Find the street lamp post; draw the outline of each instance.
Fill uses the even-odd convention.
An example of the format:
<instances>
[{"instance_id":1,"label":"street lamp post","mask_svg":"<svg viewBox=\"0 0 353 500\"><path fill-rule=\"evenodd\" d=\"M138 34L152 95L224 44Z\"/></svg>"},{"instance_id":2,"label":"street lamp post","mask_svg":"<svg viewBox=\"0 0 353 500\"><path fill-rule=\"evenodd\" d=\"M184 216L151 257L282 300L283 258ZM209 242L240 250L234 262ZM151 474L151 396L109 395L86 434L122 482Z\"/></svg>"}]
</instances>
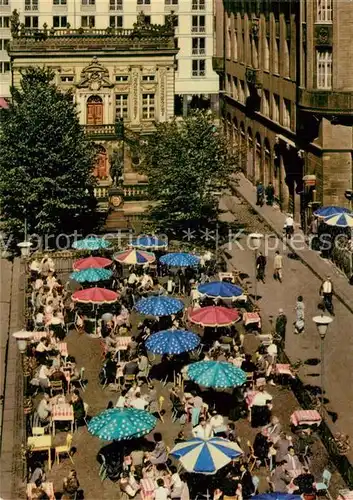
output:
<instances>
[{"instance_id":1,"label":"street lamp post","mask_svg":"<svg viewBox=\"0 0 353 500\"><path fill-rule=\"evenodd\" d=\"M324 349L324 343L328 328L329 324L334 320L330 316L326 316L322 315L313 317L313 322L316 324L317 330L321 340L321 399L321 415L324 420L324 364L325 360L324 355L325 354Z\"/></svg>"},{"instance_id":2,"label":"street lamp post","mask_svg":"<svg viewBox=\"0 0 353 500\"><path fill-rule=\"evenodd\" d=\"M249 236L251 243L251 248L254 249L254 291L255 303L257 300L257 295L258 297L257 290L257 261L258 251L261 245L261 241L263 237L263 234L259 233L251 233Z\"/></svg>"}]
</instances>

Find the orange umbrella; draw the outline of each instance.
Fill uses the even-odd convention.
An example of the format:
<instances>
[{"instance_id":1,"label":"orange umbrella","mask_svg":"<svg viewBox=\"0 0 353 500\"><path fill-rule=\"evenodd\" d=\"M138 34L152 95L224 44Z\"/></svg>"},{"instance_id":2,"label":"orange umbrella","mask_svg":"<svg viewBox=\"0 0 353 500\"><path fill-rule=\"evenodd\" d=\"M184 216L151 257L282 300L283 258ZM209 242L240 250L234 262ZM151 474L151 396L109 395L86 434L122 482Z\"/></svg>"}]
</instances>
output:
<instances>
[{"instance_id":1,"label":"orange umbrella","mask_svg":"<svg viewBox=\"0 0 353 500\"><path fill-rule=\"evenodd\" d=\"M206 307L193 310L189 313L189 320L193 323L200 325L204 327L220 327L227 326L231 325L240 319L240 315L236 309L231 309L221 306L210 306Z\"/></svg>"}]
</instances>

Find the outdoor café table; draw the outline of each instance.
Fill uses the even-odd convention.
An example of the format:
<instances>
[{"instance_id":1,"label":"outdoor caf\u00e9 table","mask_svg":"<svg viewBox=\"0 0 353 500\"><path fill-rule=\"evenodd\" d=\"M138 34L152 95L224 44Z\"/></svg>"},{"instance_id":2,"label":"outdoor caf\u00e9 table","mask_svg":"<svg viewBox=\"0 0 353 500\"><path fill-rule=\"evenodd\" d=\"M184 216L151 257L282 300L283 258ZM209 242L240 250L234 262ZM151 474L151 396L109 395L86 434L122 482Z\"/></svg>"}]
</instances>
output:
<instances>
[{"instance_id":1,"label":"outdoor caf\u00e9 table","mask_svg":"<svg viewBox=\"0 0 353 500\"><path fill-rule=\"evenodd\" d=\"M246 312L243 314L243 318L244 324L246 327L251 324L257 325L258 328L261 329L261 319L258 313L256 312Z\"/></svg>"},{"instance_id":2,"label":"outdoor caf\u00e9 table","mask_svg":"<svg viewBox=\"0 0 353 500\"><path fill-rule=\"evenodd\" d=\"M290 419L291 423L295 426L302 425L320 425L322 420L320 415L318 411L316 410L297 410L291 415Z\"/></svg>"},{"instance_id":3,"label":"outdoor caf\u00e9 table","mask_svg":"<svg viewBox=\"0 0 353 500\"><path fill-rule=\"evenodd\" d=\"M55 434L55 422L58 421L70 421L71 423L71 432L73 432L74 416L73 408L71 404L67 403L63 403L65 404L55 404L52 406L51 415L52 427L52 431L53 437Z\"/></svg>"},{"instance_id":4,"label":"outdoor caf\u00e9 table","mask_svg":"<svg viewBox=\"0 0 353 500\"><path fill-rule=\"evenodd\" d=\"M276 364L275 367L275 374L278 375L287 375L293 378L295 378L295 377L291 369L290 364Z\"/></svg>"},{"instance_id":5,"label":"outdoor caf\u00e9 table","mask_svg":"<svg viewBox=\"0 0 353 500\"><path fill-rule=\"evenodd\" d=\"M353 490L341 489L343 490L339 490L339 494L337 498L337 500L353 500Z\"/></svg>"},{"instance_id":6,"label":"outdoor caf\u00e9 table","mask_svg":"<svg viewBox=\"0 0 353 500\"><path fill-rule=\"evenodd\" d=\"M152 500L154 497L154 492L156 488L154 480L149 478L145 478L140 480L141 490L141 496L142 500Z\"/></svg>"},{"instance_id":7,"label":"outdoor caf\u00e9 table","mask_svg":"<svg viewBox=\"0 0 353 500\"><path fill-rule=\"evenodd\" d=\"M45 482L41 484L41 487L47 495L49 499L50 500L55 500L55 496L53 484L52 482ZM27 492L26 490L28 500L32 500L32 490L37 486L33 483L28 483L27 486Z\"/></svg>"},{"instance_id":8,"label":"outdoor caf\u00e9 table","mask_svg":"<svg viewBox=\"0 0 353 500\"><path fill-rule=\"evenodd\" d=\"M28 437L27 442L27 446L30 447L30 448L32 452L43 451L47 451L48 453L48 469L51 470L51 454L52 440L52 436L50 435L42 435L40 436L36 436Z\"/></svg>"},{"instance_id":9,"label":"outdoor caf\u00e9 table","mask_svg":"<svg viewBox=\"0 0 353 500\"><path fill-rule=\"evenodd\" d=\"M62 357L66 358L68 355L68 350L67 343L65 342L58 342L55 347L60 353Z\"/></svg>"}]
</instances>

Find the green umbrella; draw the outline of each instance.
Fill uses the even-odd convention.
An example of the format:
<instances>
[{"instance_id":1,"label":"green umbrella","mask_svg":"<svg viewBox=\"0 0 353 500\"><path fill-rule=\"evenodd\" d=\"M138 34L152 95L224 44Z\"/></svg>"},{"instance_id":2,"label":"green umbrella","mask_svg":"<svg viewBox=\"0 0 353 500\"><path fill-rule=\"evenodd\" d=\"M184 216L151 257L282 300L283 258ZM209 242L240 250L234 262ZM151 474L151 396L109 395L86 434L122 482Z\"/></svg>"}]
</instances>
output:
<instances>
[{"instance_id":1,"label":"green umbrella","mask_svg":"<svg viewBox=\"0 0 353 500\"><path fill-rule=\"evenodd\" d=\"M111 246L110 242L102 238L94 237L88 237L82 240L75 241L72 246L74 249L81 250L96 250L103 249L107 248Z\"/></svg>"},{"instance_id":2,"label":"green umbrella","mask_svg":"<svg viewBox=\"0 0 353 500\"><path fill-rule=\"evenodd\" d=\"M92 418L88 425L88 429L91 434L105 440L115 440L119 441L141 437L147 434L155 427L157 420L153 415L146 411L133 408L112 408L104 411L98 415Z\"/></svg>"},{"instance_id":3,"label":"green umbrella","mask_svg":"<svg viewBox=\"0 0 353 500\"><path fill-rule=\"evenodd\" d=\"M112 271L107 269L99 268L90 268L74 272L70 276L70 278L80 283L83 282L97 282L107 280L112 277Z\"/></svg>"}]
</instances>

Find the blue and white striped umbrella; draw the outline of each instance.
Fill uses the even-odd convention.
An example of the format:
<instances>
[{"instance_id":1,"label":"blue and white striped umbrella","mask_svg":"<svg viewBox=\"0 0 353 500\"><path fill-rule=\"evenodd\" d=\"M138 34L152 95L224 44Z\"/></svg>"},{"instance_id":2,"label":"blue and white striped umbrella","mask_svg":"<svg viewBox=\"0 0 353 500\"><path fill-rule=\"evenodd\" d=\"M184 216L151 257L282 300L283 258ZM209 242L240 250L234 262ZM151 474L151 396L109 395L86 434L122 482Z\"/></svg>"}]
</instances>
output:
<instances>
[{"instance_id":1,"label":"blue and white striped umbrella","mask_svg":"<svg viewBox=\"0 0 353 500\"><path fill-rule=\"evenodd\" d=\"M321 218L324 218L336 215L340 215L344 213L348 213L352 212L348 208L335 206L323 206L325 207L321 207L314 212L314 216Z\"/></svg>"},{"instance_id":2,"label":"blue and white striped umbrella","mask_svg":"<svg viewBox=\"0 0 353 500\"><path fill-rule=\"evenodd\" d=\"M70 278L80 283L85 282L97 282L107 280L112 277L112 271L102 268L90 268L82 270L71 273Z\"/></svg>"},{"instance_id":3,"label":"blue and white striped umbrella","mask_svg":"<svg viewBox=\"0 0 353 500\"><path fill-rule=\"evenodd\" d=\"M148 338L145 344L147 349L155 354L180 354L184 352L188 352L194 350L199 345L200 341L199 336L190 331L182 330L164 330L153 334Z\"/></svg>"},{"instance_id":4,"label":"blue and white striped umbrella","mask_svg":"<svg viewBox=\"0 0 353 500\"><path fill-rule=\"evenodd\" d=\"M104 411L92 418L88 425L88 431L95 436L105 440L115 440L119 441L129 439L141 437L147 434L155 427L157 420L153 415L146 411L133 408L112 408Z\"/></svg>"},{"instance_id":5,"label":"blue and white striped umbrella","mask_svg":"<svg viewBox=\"0 0 353 500\"><path fill-rule=\"evenodd\" d=\"M94 237L88 237L82 240L75 241L72 245L73 248L79 250L96 250L103 249L107 248L111 246L110 242L102 238Z\"/></svg>"},{"instance_id":6,"label":"blue and white striped umbrella","mask_svg":"<svg viewBox=\"0 0 353 500\"><path fill-rule=\"evenodd\" d=\"M147 315L156 316L167 316L178 313L180 311L184 308L184 304L181 300L169 297L163 296L148 296L150 297L140 299L135 306L135 308L139 313Z\"/></svg>"},{"instance_id":7,"label":"blue and white striped umbrella","mask_svg":"<svg viewBox=\"0 0 353 500\"><path fill-rule=\"evenodd\" d=\"M156 236L155 236L139 235L136 240L132 241L131 245L132 247L148 249L162 249L167 247L168 246L168 242L164 240L160 239Z\"/></svg>"},{"instance_id":8,"label":"blue and white striped umbrella","mask_svg":"<svg viewBox=\"0 0 353 500\"><path fill-rule=\"evenodd\" d=\"M352 214L346 213L340 213L342 214L333 215L325 218L324 220L325 224L332 226L344 228L349 227L349 228L353 228L353 212Z\"/></svg>"},{"instance_id":9,"label":"blue and white striped umbrella","mask_svg":"<svg viewBox=\"0 0 353 500\"><path fill-rule=\"evenodd\" d=\"M179 459L184 468L189 472L208 474L213 474L218 470L226 465L232 460L240 456L243 452L237 443L218 437L214 437L209 439L196 438L183 442L177 444L171 451L171 455Z\"/></svg>"},{"instance_id":10,"label":"blue and white striped umbrella","mask_svg":"<svg viewBox=\"0 0 353 500\"><path fill-rule=\"evenodd\" d=\"M231 283L223 281L215 281L199 285L198 290L201 294L208 296L206 297L218 298L222 298L229 299L241 296L243 294L243 290L239 287Z\"/></svg>"},{"instance_id":11,"label":"blue and white striped umbrella","mask_svg":"<svg viewBox=\"0 0 353 500\"><path fill-rule=\"evenodd\" d=\"M191 267L199 265L200 258L194 255L187 253L170 253L161 257L160 260L161 263L171 267Z\"/></svg>"}]
</instances>

